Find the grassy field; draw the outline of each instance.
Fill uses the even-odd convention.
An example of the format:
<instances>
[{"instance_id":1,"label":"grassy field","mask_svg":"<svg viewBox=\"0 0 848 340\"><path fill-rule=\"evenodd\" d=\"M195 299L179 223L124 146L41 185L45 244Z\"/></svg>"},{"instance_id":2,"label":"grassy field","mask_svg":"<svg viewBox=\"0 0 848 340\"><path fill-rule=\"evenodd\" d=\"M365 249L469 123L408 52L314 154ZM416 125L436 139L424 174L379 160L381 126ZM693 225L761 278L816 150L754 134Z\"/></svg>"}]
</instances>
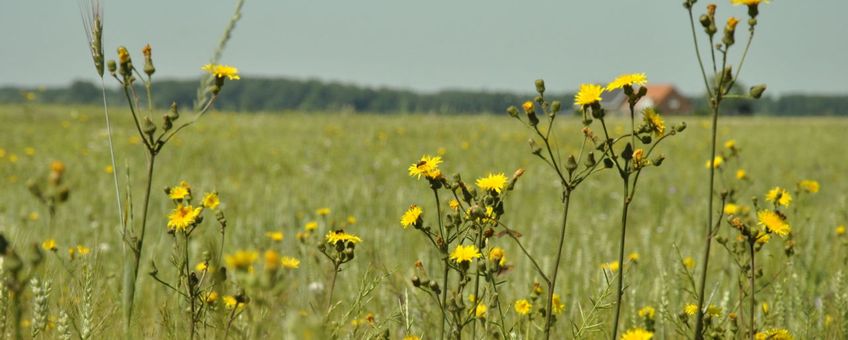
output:
<instances>
[{"instance_id":1,"label":"grassy field","mask_svg":"<svg viewBox=\"0 0 848 340\"><path fill-rule=\"evenodd\" d=\"M432 276L439 276L439 256L420 233L400 227L399 218L411 203L423 207L426 220L436 220L433 197L425 181L408 176L407 168L424 154L443 155L442 171L449 176L459 172L468 183L493 171L509 175L519 168L526 170L509 199L501 221L524 234L521 240L546 268L552 264L560 218L559 187L553 172L531 154L527 142L532 133L505 114L462 116L336 114L330 113L238 114L213 112L165 147L157 161L148 234L135 314L136 336L185 338L182 308L175 294L146 275L154 260L162 278L175 280L175 270L169 264L175 251L165 223L173 205L161 189L186 181L198 192L218 190L229 224L224 251L277 249L280 253L302 260L298 269L286 271L274 292L253 288L248 279L239 285L252 300L234 321L229 337L257 338L324 339L333 331L338 338L375 338L388 331L392 340L412 333L426 339L438 338L440 314L430 297L410 284L418 259ZM80 271L83 262L94 263L94 320L105 320L94 330L95 338L114 338L123 335L120 310L122 254L102 111L95 107L32 106L0 106L0 230L22 257L32 257L32 245L54 238L59 247L32 273L36 278L52 280L46 336L55 338L61 310L78 322L83 280ZM753 118L722 118L719 141L734 140L741 149L741 159L722 167L719 184L734 182L737 168L744 168L751 179L738 196L747 203L778 185L794 193L798 180L819 180L821 192L795 196L791 218L796 255L787 259L781 242L767 243L758 259L764 272L757 298L770 307L757 309L758 325L788 329L800 339L848 337L848 284L840 281L848 253L845 236L837 236L834 229L848 220L846 205L848 158L843 153L848 120L833 118ZM704 117L666 117L669 124L685 120L689 129L659 147L667 160L660 166L644 173L631 209L627 253L639 252L638 263L628 263L622 329L643 325L637 311L647 304L657 309L655 339L676 339L683 306L693 303L683 258L702 261L709 126ZM602 265L617 258L620 182L612 171L590 179L574 193L558 290L566 307L555 326L555 338L570 338L609 283ZM355 259L339 274L335 298L339 304L328 317L325 306L333 268L316 249L294 237L310 220L319 222L319 237L336 221L347 221L351 215L357 221L345 231L361 236ZM493 238L492 243L505 249L511 269L499 277L507 281L500 290L507 325L516 338L538 335L541 319L527 321L513 311L512 302L532 295L532 283L539 280L529 261L508 237ZM140 206L144 153L126 110L113 110L114 134L122 182L130 172L134 205ZM739 310L736 264L717 243L713 250L707 300L722 308L722 322L731 328L727 314ZM27 191L27 181L46 181L53 160L64 162L69 201L58 206L54 217ZM558 121L554 134L564 157L578 150L581 139L579 118L569 117ZM190 249L195 259L214 249L219 236L213 217L207 217ZM607 339L612 312L607 308L597 311L598 328L586 337ZM227 311L223 309L203 327L207 337L220 337ZM91 248L93 253L70 261L67 248L80 244ZM25 335L29 336L31 307L25 303L22 320ZM286 237L276 244L264 234L281 230ZM735 233L725 222L720 235L735 239ZM613 120L611 129L622 131L626 122ZM332 212L323 218L315 213L321 207Z\"/></svg>"}]
</instances>

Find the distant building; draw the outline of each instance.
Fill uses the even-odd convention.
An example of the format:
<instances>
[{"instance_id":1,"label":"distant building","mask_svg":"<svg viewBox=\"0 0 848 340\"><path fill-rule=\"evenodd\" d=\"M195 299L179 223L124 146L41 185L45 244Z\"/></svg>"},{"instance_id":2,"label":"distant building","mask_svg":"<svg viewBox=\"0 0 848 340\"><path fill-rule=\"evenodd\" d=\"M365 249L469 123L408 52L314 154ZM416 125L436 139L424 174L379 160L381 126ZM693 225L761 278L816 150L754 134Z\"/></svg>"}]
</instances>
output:
<instances>
[{"instance_id":1,"label":"distant building","mask_svg":"<svg viewBox=\"0 0 848 340\"><path fill-rule=\"evenodd\" d=\"M687 115L692 114L693 106L690 100L679 92L673 84L652 84L644 86L647 88L647 95L636 104L635 109L638 112L648 107L652 107L662 114L668 114ZM606 99L601 103L609 111L615 114L628 114L629 108L626 96L622 90L616 90L605 94Z\"/></svg>"}]
</instances>

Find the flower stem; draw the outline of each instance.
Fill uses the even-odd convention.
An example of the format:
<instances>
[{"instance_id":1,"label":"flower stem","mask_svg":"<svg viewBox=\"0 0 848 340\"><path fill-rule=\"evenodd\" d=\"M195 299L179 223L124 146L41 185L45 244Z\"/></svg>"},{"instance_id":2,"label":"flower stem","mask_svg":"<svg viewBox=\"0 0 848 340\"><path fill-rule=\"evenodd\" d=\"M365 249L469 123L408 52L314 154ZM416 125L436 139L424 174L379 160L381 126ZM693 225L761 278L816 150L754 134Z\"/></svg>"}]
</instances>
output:
<instances>
[{"instance_id":1,"label":"flower stem","mask_svg":"<svg viewBox=\"0 0 848 340\"><path fill-rule=\"evenodd\" d=\"M613 340L617 339L622 299L623 295L624 269L624 264L625 240L627 224L627 217L632 196L631 198L629 191L629 175L624 175L624 196L622 208L621 225L621 235L618 260L619 262L619 273L617 283L615 316L613 324L612 338Z\"/></svg>"},{"instance_id":2,"label":"flower stem","mask_svg":"<svg viewBox=\"0 0 848 340\"><path fill-rule=\"evenodd\" d=\"M711 247L711 243L713 236L713 196L715 181L715 167L713 163L715 161L718 117L719 113L718 106L719 102L717 100L713 105L713 112L711 134L711 155L709 159L710 164L709 173L709 182L707 200L707 205L708 209L705 240L705 248L701 268L701 278L698 290L698 308L695 331L695 340L703 340L703 319L704 315L703 310L706 284Z\"/></svg>"},{"instance_id":3,"label":"flower stem","mask_svg":"<svg viewBox=\"0 0 848 340\"><path fill-rule=\"evenodd\" d=\"M142 209L142 217L140 234L137 236L124 235L125 242L129 242L129 250L132 256L128 267L125 267L124 278L124 295L125 333L129 336L134 301L135 287L137 281L139 265L142 255L143 245L145 234L152 183L156 155L153 151L149 150L148 156L146 185Z\"/></svg>"},{"instance_id":4,"label":"flower stem","mask_svg":"<svg viewBox=\"0 0 848 340\"><path fill-rule=\"evenodd\" d=\"M560 232L560 236L556 259L554 263L552 274L548 282L548 291L546 305L546 317L544 329L544 338L549 340L553 321L552 304L553 296L556 286L556 282L563 249L568 216L570 202L571 190L570 188L566 188L564 192L563 209L563 217Z\"/></svg>"}]
</instances>

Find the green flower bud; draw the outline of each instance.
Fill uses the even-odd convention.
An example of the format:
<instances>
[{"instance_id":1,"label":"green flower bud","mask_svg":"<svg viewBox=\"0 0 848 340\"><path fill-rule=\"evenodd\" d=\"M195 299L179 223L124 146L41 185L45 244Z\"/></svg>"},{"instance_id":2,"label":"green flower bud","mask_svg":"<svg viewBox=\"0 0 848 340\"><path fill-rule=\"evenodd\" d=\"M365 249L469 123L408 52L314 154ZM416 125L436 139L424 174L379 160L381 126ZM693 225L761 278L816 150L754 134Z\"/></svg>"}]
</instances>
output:
<instances>
[{"instance_id":1,"label":"green flower bud","mask_svg":"<svg viewBox=\"0 0 848 340\"><path fill-rule=\"evenodd\" d=\"M557 113L561 110L561 102L559 101L553 101L551 105L551 108L552 112Z\"/></svg>"},{"instance_id":2,"label":"green flower bud","mask_svg":"<svg viewBox=\"0 0 848 340\"><path fill-rule=\"evenodd\" d=\"M767 85L765 84L759 84L750 88L750 96L756 99L757 99L761 98L767 87Z\"/></svg>"},{"instance_id":3,"label":"green flower bud","mask_svg":"<svg viewBox=\"0 0 848 340\"><path fill-rule=\"evenodd\" d=\"M108 60L107 65L108 71L114 76L117 70L117 64L115 60L110 60L112 59Z\"/></svg>"},{"instance_id":4,"label":"green flower bud","mask_svg":"<svg viewBox=\"0 0 848 340\"><path fill-rule=\"evenodd\" d=\"M629 143L627 143L624 149L621 153L621 157L625 160L629 160L628 161L631 159L633 155L633 150L634 152L632 145Z\"/></svg>"},{"instance_id":5,"label":"green flower bud","mask_svg":"<svg viewBox=\"0 0 848 340\"><path fill-rule=\"evenodd\" d=\"M537 93L542 94L544 94L545 90L545 85L544 80L540 79L539 79L535 81L535 85Z\"/></svg>"},{"instance_id":6,"label":"green flower bud","mask_svg":"<svg viewBox=\"0 0 848 340\"><path fill-rule=\"evenodd\" d=\"M146 134L150 136L152 136L156 130L156 127L152 120L151 120L149 116L145 116L142 126L142 131Z\"/></svg>"},{"instance_id":7,"label":"green flower bud","mask_svg":"<svg viewBox=\"0 0 848 340\"><path fill-rule=\"evenodd\" d=\"M514 106L510 106L507 108L507 112L511 117L518 118L518 109Z\"/></svg>"}]
</instances>

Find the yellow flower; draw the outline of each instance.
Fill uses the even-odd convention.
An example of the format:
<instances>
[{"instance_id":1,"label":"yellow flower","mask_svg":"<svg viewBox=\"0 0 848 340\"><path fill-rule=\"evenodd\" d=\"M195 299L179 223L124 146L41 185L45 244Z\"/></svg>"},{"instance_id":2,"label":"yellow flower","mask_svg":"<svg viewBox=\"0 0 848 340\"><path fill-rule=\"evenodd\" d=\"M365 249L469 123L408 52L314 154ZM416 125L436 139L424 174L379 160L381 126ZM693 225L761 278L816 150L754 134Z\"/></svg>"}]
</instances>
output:
<instances>
[{"instance_id":1,"label":"yellow flower","mask_svg":"<svg viewBox=\"0 0 848 340\"><path fill-rule=\"evenodd\" d=\"M407 335L402 339L405 340L421 340L421 338L417 336L413 335Z\"/></svg>"},{"instance_id":2,"label":"yellow flower","mask_svg":"<svg viewBox=\"0 0 848 340\"><path fill-rule=\"evenodd\" d=\"M36 149L32 147L27 147L24 149L24 153L28 156L34 156L36 153Z\"/></svg>"},{"instance_id":3,"label":"yellow flower","mask_svg":"<svg viewBox=\"0 0 848 340\"><path fill-rule=\"evenodd\" d=\"M732 139L727 141L724 144L725 148L730 149L735 149L736 147L736 141Z\"/></svg>"},{"instance_id":4,"label":"yellow flower","mask_svg":"<svg viewBox=\"0 0 848 340\"><path fill-rule=\"evenodd\" d=\"M277 269L281 265L281 261L279 253L273 250L265 250L264 256L265 264L263 269L272 271Z\"/></svg>"},{"instance_id":5,"label":"yellow flower","mask_svg":"<svg viewBox=\"0 0 848 340\"><path fill-rule=\"evenodd\" d=\"M788 330L784 329L771 329L762 331L755 334L755 340L793 340L794 338Z\"/></svg>"},{"instance_id":6,"label":"yellow flower","mask_svg":"<svg viewBox=\"0 0 848 340\"><path fill-rule=\"evenodd\" d=\"M810 193L815 193L819 192L820 186L819 182L812 180L803 180L798 183L799 187L803 190Z\"/></svg>"},{"instance_id":7,"label":"yellow flower","mask_svg":"<svg viewBox=\"0 0 848 340\"><path fill-rule=\"evenodd\" d=\"M531 101L525 101L522 105L522 109L523 109L525 113L529 113L534 112L534 103Z\"/></svg>"},{"instance_id":8,"label":"yellow flower","mask_svg":"<svg viewBox=\"0 0 848 340\"><path fill-rule=\"evenodd\" d=\"M735 204L731 203L727 203L724 207L724 214L729 215L734 215L738 213L739 211L739 206Z\"/></svg>"},{"instance_id":9,"label":"yellow flower","mask_svg":"<svg viewBox=\"0 0 848 340\"><path fill-rule=\"evenodd\" d=\"M622 88L626 85L632 86L635 85L644 86L647 82L647 78L645 73L635 73L631 74L624 74L620 75L610 83L606 87L605 91L609 92L618 89Z\"/></svg>"},{"instance_id":10,"label":"yellow flower","mask_svg":"<svg viewBox=\"0 0 848 340\"><path fill-rule=\"evenodd\" d=\"M456 247L450 255L450 259L454 261L459 264L466 262L470 263L474 259L480 258L482 256L478 249L475 245L457 245Z\"/></svg>"},{"instance_id":11,"label":"yellow flower","mask_svg":"<svg viewBox=\"0 0 848 340\"><path fill-rule=\"evenodd\" d=\"M202 203L203 207L211 209L215 209L219 206L220 202L217 192L213 192L209 193L206 193L202 199Z\"/></svg>"},{"instance_id":12,"label":"yellow flower","mask_svg":"<svg viewBox=\"0 0 848 340\"><path fill-rule=\"evenodd\" d=\"M695 261L692 257L688 256L682 260L682 264L688 269L691 270L695 267Z\"/></svg>"},{"instance_id":13,"label":"yellow flower","mask_svg":"<svg viewBox=\"0 0 848 340\"><path fill-rule=\"evenodd\" d=\"M225 260L228 266L232 267L238 270L246 271L250 271L254 263L258 259L259 255L257 251L251 251L237 250L234 254L226 255Z\"/></svg>"},{"instance_id":14,"label":"yellow flower","mask_svg":"<svg viewBox=\"0 0 848 340\"><path fill-rule=\"evenodd\" d=\"M305 224L305 227L304 227L306 231L312 231L317 229L318 225L318 223L314 221L310 221Z\"/></svg>"},{"instance_id":15,"label":"yellow flower","mask_svg":"<svg viewBox=\"0 0 848 340\"><path fill-rule=\"evenodd\" d=\"M734 17L729 17L726 24L725 30L730 31L734 31L738 23L738 19Z\"/></svg>"},{"instance_id":16,"label":"yellow flower","mask_svg":"<svg viewBox=\"0 0 848 340\"><path fill-rule=\"evenodd\" d=\"M281 265L283 268L290 269L295 269L299 268L300 260L296 258L287 256L283 256L281 259Z\"/></svg>"},{"instance_id":17,"label":"yellow flower","mask_svg":"<svg viewBox=\"0 0 848 340\"><path fill-rule=\"evenodd\" d=\"M581 84L578 92L575 96L574 104L578 106L586 106L598 102L602 100L601 94L605 91L603 89L600 85L592 84Z\"/></svg>"},{"instance_id":18,"label":"yellow flower","mask_svg":"<svg viewBox=\"0 0 848 340\"><path fill-rule=\"evenodd\" d=\"M43 241L41 247L45 250L50 251L54 251L54 253L58 249L56 241L53 239L48 239L44 241Z\"/></svg>"},{"instance_id":19,"label":"yellow flower","mask_svg":"<svg viewBox=\"0 0 848 340\"><path fill-rule=\"evenodd\" d=\"M632 262L638 262L640 259L640 254L637 252L633 252L628 255L628 259Z\"/></svg>"},{"instance_id":20,"label":"yellow flower","mask_svg":"<svg viewBox=\"0 0 848 340\"><path fill-rule=\"evenodd\" d=\"M108 174L112 174L114 170L112 166L110 165L108 165L103 168L104 173Z\"/></svg>"},{"instance_id":21,"label":"yellow flower","mask_svg":"<svg viewBox=\"0 0 848 340\"><path fill-rule=\"evenodd\" d=\"M347 224L349 225L353 225L357 223L357 220L355 216L351 215L349 215L346 220Z\"/></svg>"},{"instance_id":22,"label":"yellow flower","mask_svg":"<svg viewBox=\"0 0 848 340\"><path fill-rule=\"evenodd\" d=\"M90 253L91 249L87 247L82 245L77 245L75 249L76 249L76 253L80 256L84 256Z\"/></svg>"},{"instance_id":23,"label":"yellow flower","mask_svg":"<svg viewBox=\"0 0 848 340\"><path fill-rule=\"evenodd\" d=\"M769 0L731 0L732 5L746 5L750 6L754 5L758 5L761 3L769 3Z\"/></svg>"},{"instance_id":24,"label":"yellow flower","mask_svg":"<svg viewBox=\"0 0 848 340\"><path fill-rule=\"evenodd\" d=\"M653 333L642 328L633 328L623 333L620 339L623 340L649 340L653 338Z\"/></svg>"},{"instance_id":25,"label":"yellow flower","mask_svg":"<svg viewBox=\"0 0 848 340\"><path fill-rule=\"evenodd\" d=\"M645 306L638 310L638 315L639 317L653 320L655 317L656 312L655 309L651 306Z\"/></svg>"},{"instance_id":26,"label":"yellow flower","mask_svg":"<svg viewBox=\"0 0 848 340\"><path fill-rule=\"evenodd\" d=\"M688 315L693 315L697 314L698 310L698 306L690 303L684 306L684 313Z\"/></svg>"},{"instance_id":27,"label":"yellow flower","mask_svg":"<svg viewBox=\"0 0 848 340\"><path fill-rule=\"evenodd\" d=\"M120 45L117 50L119 61L120 62L122 63L126 63L130 59L128 50L124 47Z\"/></svg>"},{"instance_id":28,"label":"yellow flower","mask_svg":"<svg viewBox=\"0 0 848 340\"><path fill-rule=\"evenodd\" d=\"M244 303L243 302L239 302L236 297L228 295L222 298L226 308L231 310L236 308L240 309L244 307Z\"/></svg>"},{"instance_id":29,"label":"yellow flower","mask_svg":"<svg viewBox=\"0 0 848 340\"><path fill-rule=\"evenodd\" d=\"M486 305L484 304L477 304L475 310L475 316L478 318L484 318L486 317L487 309L488 309Z\"/></svg>"},{"instance_id":30,"label":"yellow flower","mask_svg":"<svg viewBox=\"0 0 848 340\"><path fill-rule=\"evenodd\" d=\"M190 205L179 204L168 216L168 220L167 227L172 230L185 230L196 222L197 218L203 209L201 207L195 208Z\"/></svg>"},{"instance_id":31,"label":"yellow flower","mask_svg":"<svg viewBox=\"0 0 848 340\"><path fill-rule=\"evenodd\" d=\"M329 215L331 211L330 208L324 207L325 208L320 208L315 211L316 214L321 216L325 216Z\"/></svg>"},{"instance_id":32,"label":"yellow flower","mask_svg":"<svg viewBox=\"0 0 848 340\"><path fill-rule=\"evenodd\" d=\"M39 220L40 216L37 212L33 211L29 213L28 218L28 219L32 221L35 221Z\"/></svg>"},{"instance_id":33,"label":"yellow flower","mask_svg":"<svg viewBox=\"0 0 848 340\"><path fill-rule=\"evenodd\" d=\"M706 162L706 168L708 168L712 167L716 169L720 168L724 161L723 157L721 156L715 156L714 161L711 162L709 161Z\"/></svg>"},{"instance_id":34,"label":"yellow flower","mask_svg":"<svg viewBox=\"0 0 848 340\"><path fill-rule=\"evenodd\" d=\"M178 186L171 187L168 191L168 195L170 199L175 200L180 200L187 199L191 194L191 189L189 184L182 180Z\"/></svg>"},{"instance_id":35,"label":"yellow flower","mask_svg":"<svg viewBox=\"0 0 848 340\"><path fill-rule=\"evenodd\" d=\"M489 252L488 257L489 261L490 261L497 264L497 265L502 267L505 266L506 262L505 252L503 248L499 247L493 247Z\"/></svg>"},{"instance_id":36,"label":"yellow flower","mask_svg":"<svg viewBox=\"0 0 848 340\"><path fill-rule=\"evenodd\" d=\"M494 191L500 194L507 182L507 177L503 173L493 174L491 173L485 177L476 180L476 185L481 189L485 190Z\"/></svg>"},{"instance_id":37,"label":"yellow flower","mask_svg":"<svg viewBox=\"0 0 848 340\"><path fill-rule=\"evenodd\" d=\"M770 239L770 235L767 233L763 231L758 231L755 239L756 243L763 245L767 243Z\"/></svg>"},{"instance_id":38,"label":"yellow flower","mask_svg":"<svg viewBox=\"0 0 848 340\"><path fill-rule=\"evenodd\" d=\"M413 204L407 210L402 216L400 222L404 229L409 228L407 227L413 226L419 223L423 210L419 207Z\"/></svg>"},{"instance_id":39,"label":"yellow flower","mask_svg":"<svg viewBox=\"0 0 848 340\"><path fill-rule=\"evenodd\" d=\"M206 295L206 299L205 300L207 304L214 304L217 300L219 296L219 294L215 291L211 291Z\"/></svg>"},{"instance_id":40,"label":"yellow flower","mask_svg":"<svg viewBox=\"0 0 848 340\"><path fill-rule=\"evenodd\" d=\"M706 314L713 317L719 317L721 316L722 308L718 306L710 304L707 308L706 310Z\"/></svg>"},{"instance_id":41,"label":"yellow flower","mask_svg":"<svg viewBox=\"0 0 848 340\"><path fill-rule=\"evenodd\" d=\"M769 312L769 307L768 303L764 302L761 305L761 307L763 314L768 314Z\"/></svg>"},{"instance_id":42,"label":"yellow flower","mask_svg":"<svg viewBox=\"0 0 848 340\"><path fill-rule=\"evenodd\" d=\"M514 302L514 309L517 313L521 315L525 315L529 314L532 308L532 305L528 300L524 299L520 299Z\"/></svg>"},{"instance_id":43,"label":"yellow flower","mask_svg":"<svg viewBox=\"0 0 848 340\"><path fill-rule=\"evenodd\" d=\"M736 173L736 178L739 180L743 180L748 178L747 175L746 171L743 169L738 169Z\"/></svg>"},{"instance_id":44,"label":"yellow flower","mask_svg":"<svg viewBox=\"0 0 848 340\"><path fill-rule=\"evenodd\" d=\"M279 231L269 231L265 233L266 237L273 241L279 242L283 240L284 236L283 232Z\"/></svg>"},{"instance_id":45,"label":"yellow flower","mask_svg":"<svg viewBox=\"0 0 848 340\"><path fill-rule=\"evenodd\" d=\"M230 80L239 80L238 69L234 67L228 65L212 64L205 64L201 69L213 75L218 78L226 77Z\"/></svg>"},{"instance_id":46,"label":"yellow flower","mask_svg":"<svg viewBox=\"0 0 848 340\"><path fill-rule=\"evenodd\" d=\"M553 293L551 304L551 308L554 314L560 314L565 311L565 306L561 301L560 295L555 293L554 295Z\"/></svg>"},{"instance_id":47,"label":"yellow flower","mask_svg":"<svg viewBox=\"0 0 848 340\"><path fill-rule=\"evenodd\" d=\"M784 189L779 187L775 187L767 193L765 197L766 201L774 203L782 206L787 207L791 204L792 200L791 195Z\"/></svg>"},{"instance_id":48,"label":"yellow flower","mask_svg":"<svg viewBox=\"0 0 848 340\"><path fill-rule=\"evenodd\" d=\"M620 263L617 261L610 261L612 262L605 263L601 265L601 268L607 270L611 272L617 272L620 268Z\"/></svg>"},{"instance_id":49,"label":"yellow flower","mask_svg":"<svg viewBox=\"0 0 848 340\"><path fill-rule=\"evenodd\" d=\"M841 236L845 235L846 231L846 227L844 225L840 225L836 227L835 230L836 235Z\"/></svg>"},{"instance_id":50,"label":"yellow flower","mask_svg":"<svg viewBox=\"0 0 848 340\"><path fill-rule=\"evenodd\" d=\"M439 156L432 157L428 155L423 155L420 161L409 166L408 171L409 175L415 177L419 179L423 176L429 179L434 179L440 177L441 173L438 167L442 160Z\"/></svg>"},{"instance_id":51,"label":"yellow flower","mask_svg":"<svg viewBox=\"0 0 848 340\"><path fill-rule=\"evenodd\" d=\"M357 236L350 234L345 233L343 230L338 230L334 231L329 231L325 237L328 244L336 245L339 242L349 242L355 244L361 242L361 238Z\"/></svg>"},{"instance_id":52,"label":"yellow flower","mask_svg":"<svg viewBox=\"0 0 848 340\"><path fill-rule=\"evenodd\" d=\"M449 202L449 206L452 210L456 211L458 210L460 206L459 202L455 199L451 199Z\"/></svg>"},{"instance_id":53,"label":"yellow flower","mask_svg":"<svg viewBox=\"0 0 848 340\"><path fill-rule=\"evenodd\" d=\"M64 163L60 161L56 160L58 161L53 161L50 166L52 172L56 173L60 175L64 172L66 168Z\"/></svg>"},{"instance_id":54,"label":"yellow flower","mask_svg":"<svg viewBox=\"0 0 848 340\"><path fill-rule=\"evenodd\" d=\"M791 228L789 224L785 221L783 217L775 212L770 210L762 210L757 213L759 224L764 227L771 232L783 237L787 236L791 232Z\"/></svg>"},{"instance_id":55,"label":"yellow flower","mask_svg":"<svg viewBox=\"0 0 848 340\"><path fill-rule=\"evenodd\" d=\"M643 119L645 123L651 130L657 138L664 134L666 128L665 123L662 117L652 108L647 108L643 110Z\"/></svg>"},{"instance_id":56,"label":"yellow flower","mask_svg":"<svg viewBox=\"0 0 848 340\"><path fill-rule=\"evenodd\" d=\"M199 272L206 271L208 268L208 262L206 261L196 263L195 270Z\"/></svg>"}]
</instances>

